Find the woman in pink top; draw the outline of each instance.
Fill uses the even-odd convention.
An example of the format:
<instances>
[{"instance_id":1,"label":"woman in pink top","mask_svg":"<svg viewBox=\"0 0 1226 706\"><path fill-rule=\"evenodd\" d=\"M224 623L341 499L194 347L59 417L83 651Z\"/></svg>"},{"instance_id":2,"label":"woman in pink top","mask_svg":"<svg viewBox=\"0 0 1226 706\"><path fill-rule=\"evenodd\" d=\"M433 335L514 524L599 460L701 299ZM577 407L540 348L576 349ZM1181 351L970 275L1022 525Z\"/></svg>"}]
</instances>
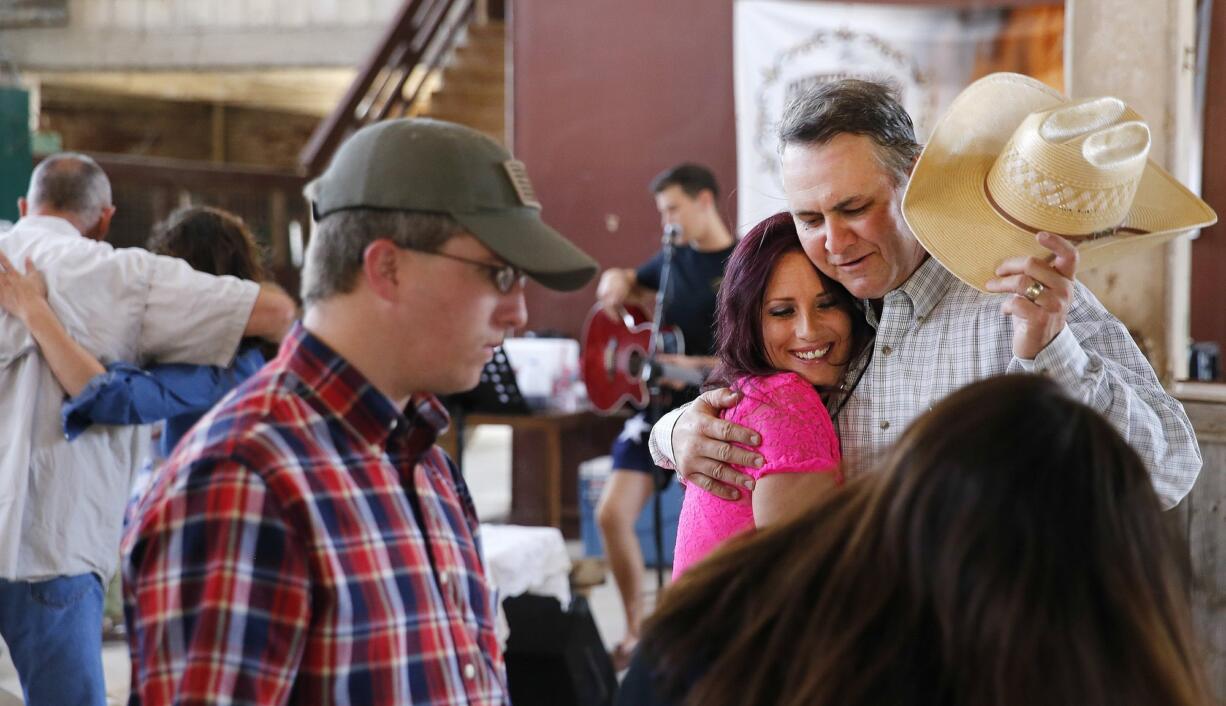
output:
<instances>
[{"instance_id":1,"label":"woman in pink top","mask_svg":"<svg viewBox=\"0 0 1226 706\"><path fill-rule=\"evenodd\" d=\"M763 441L757 449L766 460L759 468L737 467L755 479L755 487L748 501L729 502L693 485L687 487L679 520L673 567L674 579L732 535L778 520L813 504L820 495L842 481L839 445L826 403L837 409L841 383L849 362L863 350L872 333L855 299L840 285L819 272L804 253L790 215L783 212L758 223L738 244L727 264L716 311L716 352L721 364L707 381L709 386L729 386L741 392L741 401L721 417L758 431Z\"/></svg>"}]
</instances>

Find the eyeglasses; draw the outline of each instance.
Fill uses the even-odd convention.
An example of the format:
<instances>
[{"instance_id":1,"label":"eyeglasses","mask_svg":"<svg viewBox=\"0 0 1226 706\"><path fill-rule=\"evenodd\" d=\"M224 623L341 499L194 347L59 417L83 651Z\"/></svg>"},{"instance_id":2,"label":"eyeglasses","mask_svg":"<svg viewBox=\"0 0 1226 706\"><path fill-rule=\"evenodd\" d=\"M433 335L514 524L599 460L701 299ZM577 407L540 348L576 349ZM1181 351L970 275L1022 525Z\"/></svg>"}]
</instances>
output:
<instances>
[{"instance_id":1,"label":"eyeglasses","mask_svg":"<svg viewBox=\"0 0 1226 706\"><path fill-rule=\"evenodd\" d=\"M477 260L435 251L431 252L419 251L424 254L442 257L466 263L479 267L487 271L494 285L500 293L505 294L510 293L517 283L522 287L526 282L526 276L520 269L510 265L501 266Z\"/></svg>"}]
</instances>

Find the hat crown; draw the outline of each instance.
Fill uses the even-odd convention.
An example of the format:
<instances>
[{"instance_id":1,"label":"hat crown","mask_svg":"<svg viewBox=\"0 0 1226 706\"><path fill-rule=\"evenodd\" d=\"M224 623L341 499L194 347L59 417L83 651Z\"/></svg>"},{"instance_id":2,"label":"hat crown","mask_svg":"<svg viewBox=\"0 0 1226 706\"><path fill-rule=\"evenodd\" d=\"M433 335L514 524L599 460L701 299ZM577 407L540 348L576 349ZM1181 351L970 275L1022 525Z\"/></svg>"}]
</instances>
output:
<instances>
[{"instance_id":1,"label":"hat crown","mask_svg":"<svg viewBox=\"0 0 1226 706\"><path fill-rule=\"evenodd\" d=\"M500 145L491 138L465 126L426 118L410 118L382 121L363 127L341 145L325 172L311 186L317 217L348 208L364 208L440 212L455 216L485 211L514 209L523 207L540 208L525 169Z\"/></svg>"},{"instance_id":2,"label":"hat crown","mask_svg":"<svg viewBox=\"0 0 1226 706\"><path fill-rule=\"evenodd\" d=\"M1118 98L1104 97L1073 103L1048 111L1032 113L1021 122L993 164L984 184L990 202L1003 217L1030 230L1044 230L1073 238L1093 236L1113 231L1126 220L1146 165L1151 140L1148 126Z\"/></svg>"},{"instance_id":3,"label":"hat crown","mask_svg":"<svg viewBox=\"0 0 1226 706\"><path fill-rule=\"evenodd\" d=\"M1149 158L1150 134L1139 116L1116 98L1071 101L1033 77L1002 72L979 79L961 93L934 128L913 172L901 205L902 214L917 239L937 261L964 282L985 293L1001 261L1019 256L1046 258L1051 252L1035 240L1038 229L1072 237L1081 259L1081 270L1097 267L1217 221L1210 207ZM1092 237L1110 231L1109 237Z\"/></svg>"}]
</instances>

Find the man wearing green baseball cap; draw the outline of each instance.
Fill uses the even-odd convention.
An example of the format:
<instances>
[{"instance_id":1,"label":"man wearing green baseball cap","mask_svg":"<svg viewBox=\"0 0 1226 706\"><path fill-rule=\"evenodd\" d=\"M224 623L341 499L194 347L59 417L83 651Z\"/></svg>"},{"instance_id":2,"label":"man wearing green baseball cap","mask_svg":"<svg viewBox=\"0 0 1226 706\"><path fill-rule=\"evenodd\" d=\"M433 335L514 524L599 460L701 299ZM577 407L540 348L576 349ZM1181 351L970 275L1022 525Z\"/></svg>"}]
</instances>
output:
<instances>
[{"instance_id":1,"label":"man wearing green baseball cap","mask_svg":"<svg viewBox=\"0 0 1226 706\"><path fill-rule=\"evenodd\" d=\"M303 277L304 319L285 340L278 357L197 425L169 460L124 538L134 692L143 704L234 699L262 703L509 703L502 653L494 633L495 598L480 562L475 511L463 480L434 441L450 420L434 395L469 390L507 332L525 325L524 277L558 290L579 289L596 273L597 263L540 220L540 207L523 166L491 139L462 126L422 118L381 122L358 131L341 147L327 171L307 188L317 222Z\"/></svg>"}]
</instances>

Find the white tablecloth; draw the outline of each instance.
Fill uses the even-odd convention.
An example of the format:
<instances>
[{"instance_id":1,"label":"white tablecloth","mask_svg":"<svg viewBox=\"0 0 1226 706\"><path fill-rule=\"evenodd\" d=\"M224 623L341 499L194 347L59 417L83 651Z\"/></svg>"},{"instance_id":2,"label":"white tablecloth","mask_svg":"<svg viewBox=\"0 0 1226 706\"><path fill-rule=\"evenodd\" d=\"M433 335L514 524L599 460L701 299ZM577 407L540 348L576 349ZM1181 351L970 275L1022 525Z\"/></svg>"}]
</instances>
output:
<instances>
[{"instance_id":1,"label":"white tablecloth","mask_svg":"<svg viewBox=\"0 0 1226 706\"><path fill-rule=\"evenodd\" d=\"M571 598L569 580L571 564L561 532L557 528L508 525L483 524L480 529L485 561L489 577L497 590L498 609L496 629L500 642L505 644L509 631L501 603L504 598L529 593L557 598L563 610L568 609Z\"/></svg>"}]
</instances>

